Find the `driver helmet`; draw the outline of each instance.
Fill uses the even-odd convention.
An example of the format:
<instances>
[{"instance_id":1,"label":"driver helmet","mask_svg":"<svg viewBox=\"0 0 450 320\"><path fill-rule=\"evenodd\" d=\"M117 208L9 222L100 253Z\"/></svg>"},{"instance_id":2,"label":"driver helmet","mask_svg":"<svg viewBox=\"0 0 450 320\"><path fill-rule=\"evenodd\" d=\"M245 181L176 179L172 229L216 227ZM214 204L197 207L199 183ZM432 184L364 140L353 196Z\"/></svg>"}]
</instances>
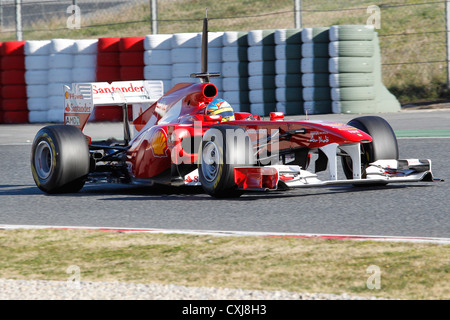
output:
<instances>
[{"instance_id":1,"label":"driver helmet","mask_svg":"<svg viewBox=\"0 0 450 320\"><path fill-rule=\"evenodd\" d=\"M222 117L222 122L235 120L234 113L234 111L230 104L224 100L220 98L217 98L212 101L207 105L206 110L206 114L209 115L221 115Z\"/></svg>"}]
</instances>

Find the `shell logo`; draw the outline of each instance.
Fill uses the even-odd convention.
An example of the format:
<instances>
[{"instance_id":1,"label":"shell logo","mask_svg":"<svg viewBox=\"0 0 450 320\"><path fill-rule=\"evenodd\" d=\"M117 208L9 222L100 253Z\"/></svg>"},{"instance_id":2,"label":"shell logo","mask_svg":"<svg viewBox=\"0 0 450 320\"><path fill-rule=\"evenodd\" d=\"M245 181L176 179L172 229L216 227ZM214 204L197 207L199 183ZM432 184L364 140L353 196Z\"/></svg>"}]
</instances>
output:
<instances>
[{"instance_id":1,"label":"shell logo","mask_svg":"<svg viewBox=\"0 0 450 320\"><path fill-rule=\"evenodd\" d=\"M152 140L151 144L154 156L160 157L164 157L166 156L167 144L167 138L165 132L162 130L158 130L155 134Z\"/></svg>"}]
</instances>

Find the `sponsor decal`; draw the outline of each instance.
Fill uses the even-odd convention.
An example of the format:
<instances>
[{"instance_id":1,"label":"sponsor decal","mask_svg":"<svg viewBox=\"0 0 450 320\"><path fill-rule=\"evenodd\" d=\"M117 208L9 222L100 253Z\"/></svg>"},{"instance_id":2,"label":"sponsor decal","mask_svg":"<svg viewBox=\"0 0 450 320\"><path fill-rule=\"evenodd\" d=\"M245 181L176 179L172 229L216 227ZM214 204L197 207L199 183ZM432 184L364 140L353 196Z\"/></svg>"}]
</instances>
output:
<instances>
[{"instance_id":1,"label":"sponsor decal","mask_svg":"<svg viewBox=\"0 0 450 320\"><path fill-rule=\"evenodd\" d=\"M201 185L199 177L198 168L187 175L185 177L185 185L192 186L199 186Z\"/></svg>"},{"instance_id":2,"label":"sponsor decal","mask_svg":"<svg viewBox=\"0 0 450 320\"><path fill-rule=\"evenodd\" d=\"M86 103L83 105L74 105L71 103L67 103L66 106L65 111L68 113L91 113L92 109L92 106Z\"/></svg>"},{"instance_id":3,"label":"sponsor decal","mask_svg":"<svg viewBox=\"0 0 450 320\"><path fill-rule=\"evenodd\" d=\"M314 137L316 136L311 136L310 141L310 142L317 143L326 143L330 142L329 137L325 135L326 136L320 136Z\"/></svg>"},{"instance_id":4,"label":"sponsor decal","mask_svg":"<svg viewBox=\"0 0 450 320\"><path fill-rule=\"evenodd\" d=\"M83 94L78 92L78 88L72 91L66 90L64 94L65 102L65 113L89 114L93 111L93 106L91 100L84 97ZM76 121L75 119L70 121Z\"/></svg>"},{"instance_id":5,"label":"sponsor decal","mask_svg":"<svg viewBox=\"0 0 450 320\"><path fill-rule=\"evenodd\" d=\"M201 180L199 180L199 176L198 175L196 176L192 176L194 177L188 176L186 176L185 183L188 184L197 183Z\"/></svg>"},{"instance_id":6,"label":"sponsor decal","mask_svg":"<svg viewBox=\"0 0 450 320\"><path fill-rule=\"evenodd\" d=\"M327 134L328 134L327 132L319 131L311 131L311 137L309 141L309 142L316 143L326 143L330 142L330 140Z\"/></svg>"},{"instance_id":7,"label":"sponsor decal","mask_svg":"<svg viewBox=\"0 0 450 320\"><path fill-rule=\"evenodd\" d=\"M143 85L137 86L133 85L132 81L126 85L119 86L117 85L115 86L111 85L105 86L103 87L97 84L93 84L92 87L93 93L94 95L105 94L109 94L117 92L128 93L143 93L144 91L144 87Z\"/></svg>"},{"instance_id":8,"label":"sponsor decal","mask_svg":"<svg viewBox=\"0 0 450 320\"><path fill-rule=\"evenodd\" d=\"M74 99L83 100L84 98L85 97L81 94L74 94L76 93L66 91L65 94L65 99L72 99L70 100Z\"/></svg>"},{"instance_id":9,"label":"sponsor decal","mask_svg":"<svg viewBox=\"0 0 450 320\"><path fill-rule=\"evenodd\" d=\"M65 119L65 123L69 125L78 126L81 124L80 117L78 116L66 116Z\"/></svg>"},{"instance_id":10,"label":"sponsor decal","mask_svg":"<svg viewBox=\"0 0 450 320\"><path fill-rule=\"evenodd\" d=\"M167 148L167 138L166 133L162 130L158 130L155 134L152 140L151 145L152 150L155 157L167 157L167 152L166 154Z\"/></svg>"}]
</instances>

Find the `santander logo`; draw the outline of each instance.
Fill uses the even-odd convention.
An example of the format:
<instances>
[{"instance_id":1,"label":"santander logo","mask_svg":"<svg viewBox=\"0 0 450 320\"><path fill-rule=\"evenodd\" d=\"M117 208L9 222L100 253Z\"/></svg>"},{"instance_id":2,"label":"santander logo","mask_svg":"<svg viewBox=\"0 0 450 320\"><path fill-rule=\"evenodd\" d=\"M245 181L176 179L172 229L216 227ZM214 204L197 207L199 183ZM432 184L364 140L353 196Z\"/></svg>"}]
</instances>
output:
<instances>
[{"instance_id":1,"label":"santander logo","mask_svg":"<svg viewBox=\"0 0 450 320\"><path fill-rule=\"evenodd\" d=\"M123 93L140 93L144 92L144 88L142 85L138 86L134 85L132 82L128 82L130 83L124 84L124 83L112 85L110 85L107 83L103 86L100 84L93 84L92 88L93 92L94 95L103 94L110 94L115 92L120 91Z\"/></svg>"}]
</instances>

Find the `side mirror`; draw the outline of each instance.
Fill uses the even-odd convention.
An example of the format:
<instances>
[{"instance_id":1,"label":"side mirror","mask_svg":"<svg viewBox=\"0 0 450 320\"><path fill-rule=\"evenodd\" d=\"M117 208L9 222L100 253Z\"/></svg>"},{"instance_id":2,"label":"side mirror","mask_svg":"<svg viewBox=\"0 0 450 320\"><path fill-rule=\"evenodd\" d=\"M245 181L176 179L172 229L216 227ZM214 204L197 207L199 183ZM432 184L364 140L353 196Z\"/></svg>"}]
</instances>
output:
<instances>
[{"instance_id":1,"label":"side mirror","mask_svg":"<svg viewBox=\"0 0 450 320\"><path fill-rule=\"evenodd\" d=\"M284 113L282 112L271 112L270 115L270 120L273 121L280 121L284 120Z\"/></svg>"}]
</instances>

